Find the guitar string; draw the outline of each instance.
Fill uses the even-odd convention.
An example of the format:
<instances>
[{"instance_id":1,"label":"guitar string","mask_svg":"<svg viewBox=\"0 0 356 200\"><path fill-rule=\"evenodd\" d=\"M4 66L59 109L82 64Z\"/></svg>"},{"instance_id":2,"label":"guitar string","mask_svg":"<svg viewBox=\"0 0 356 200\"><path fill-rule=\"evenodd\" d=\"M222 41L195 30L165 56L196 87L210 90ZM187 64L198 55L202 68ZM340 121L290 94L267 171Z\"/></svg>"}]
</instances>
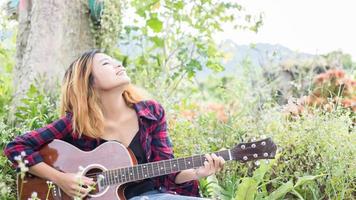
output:
<instances>
[{"instance_id":1,"label":"guitar string","mask_svg":"<svg viewBox=\"0 0 356 200\"><path fill-rule=\"evenodd\" d=\"M168 164L171 166L173 160L162 160L163 161L156 162L155 163L157 164L147 163L143 164L143 165L133 166L127 167L125 168L111 169L114 170L120 170L119 174L128 174L130 173L128 172L135 173L135 169L129 169L135 167L137 168L136 171L138 172L138 166L147 166L147 169L149 168L148 165L151 164L151 170L150 171L153 171L152 175L155 175L155 173L153 172L157 171L159 172L157 176L160 176L160 168L163 168L157 163L161 162L164 168L165 168L164 171L166 171L167 170L166 165L168 162L172 162ZM193 163L194 165L194 162L199 162L201 163L200 166L202 166L202 157L205 161L205 159L204 155L196 155L196 156L185 158L179 158L174 160L179 165L186 165L186 161L188 160L181 160L184 159L190 159ZM96 173L85 174L86 177L95 179L99 175L104 173L105 171L104 172L100 172ZM227 150L222 150L224 151L215 152L219 157L220 155L219 154L227 153ZM138 173L138 177L139 177L140 173L143 178L143 176L142 172ZM149 171L150 170L147 170L147 173L150 174ZM121 172L122 169L125 171L122 173ZM129 178L127 179L131 179L129 174L128 176ZM135 178L135 175L131 175L132 176ZM141 169L141 171L143 171L142 167ZM163 175L167 173L162 174ZM126 175L125 179L127 177ZM172 170L174 169L169 169Z\"/></svg>"},{"instance_id":2,"label":"guitar string","mask_svg":"<svg viewBox=\"0 0 356 200\"><path fill-rule=\"evenodd\" d=\"M196 155L196 156L185 158L181 158L169 160L163 160L156 162L150 162L138 165L131 166L122 168L115 169L111 169L111 171L116 170L120 170L125 169L129 170L129 168L133 168L136 167L141 166L141 167L145 165L148 169L148 165L151 165L151 168L154 170L158 170L162 167L166 168L167 163L169 163L170 167L172 165L172 161L176 162L179 165L186 165L186 162L191 160L193 163L196 162L202 162L202 160L201 160L203 155ZM97 175L103 173L101 172L97 173L93 173L87 174L85 175ZM183 159L190 159L188 160L181 160ZM134 171L134 169L130 170L133 171ZM154 163L156 164L151 164ZM162 166L159 165L161 164ZM173 164L175 164L174 162Z\"/></svg>"}]
</instances>

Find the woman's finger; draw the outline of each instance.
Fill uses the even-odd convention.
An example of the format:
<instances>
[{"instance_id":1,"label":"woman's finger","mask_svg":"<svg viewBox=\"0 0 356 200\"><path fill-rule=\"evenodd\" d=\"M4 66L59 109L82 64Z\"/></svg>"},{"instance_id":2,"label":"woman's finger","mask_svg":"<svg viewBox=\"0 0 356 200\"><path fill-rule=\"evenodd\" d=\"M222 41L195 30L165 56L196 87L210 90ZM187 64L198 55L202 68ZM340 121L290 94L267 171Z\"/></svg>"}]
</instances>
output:
<instances>
[{"instance_id":1,"label":"woman's finger","mask_svg":"<svg viewBox=\"0 0 356 200\"><path fill-rule=\"evenodd\" d=\"M76 189L75 195L80 197L84 197L88 195L90 191L90 188L89 187L85 188L80 186L79 185Z\"/></svg>"},{"instance_id":2,"label":"woman's finger","mask_svg":"<svg viewBox=\"0 0 356 200\"><path fill-rule=\"evenodd\" d=\"M222 170L225 163L225 161L222 156L220 156L218 157L219 161L219 171L221 171Z\"/></svg>"},{"instance_id":3,"label":"woman's finger","mask_svg":"<svg viewBox=\"0 0 356 200\"><path fill-rule=\"evenodd\" d=\"M210 172L212 170L213 166L213 161L212 157L208 154L205 155L205 156L208 161L209 165L209 167L207 168L209 171Z\"/></svg>"},{"instance_id":4,"label":"woman's finger","mask_svg":"<svg viewBox=\"0 0 356 200\"><path fill-rule=\"evenodd\" d=\"M93 180L92 178L84 177L83 179L83 183L86 185L90 186L91 185L95 185L96 184Z\"/></svg>"},{"instance_id":5,"label":"woman's finger","mask_svg":"<svg viewBox=\"0 0 356 200\"><path fill-rule=\"evenodd\" d=\"M214 165L214 171L217 171L219 168L219 164L220 166L219 161L220 161L216 155L217 154L212 153L212 157Z\"/></svg>"}]
</instances>

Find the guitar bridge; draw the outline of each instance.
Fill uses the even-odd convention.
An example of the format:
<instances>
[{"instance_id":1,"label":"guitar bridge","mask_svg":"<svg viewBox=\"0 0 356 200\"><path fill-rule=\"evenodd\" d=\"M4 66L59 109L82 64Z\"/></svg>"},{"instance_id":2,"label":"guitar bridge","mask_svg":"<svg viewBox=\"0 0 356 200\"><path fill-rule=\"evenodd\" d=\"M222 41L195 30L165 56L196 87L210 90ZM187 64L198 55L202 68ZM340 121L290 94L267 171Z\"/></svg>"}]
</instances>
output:
<instances>
[{"instance_id":1,"label":"guitar bridge","mask_svg":"<svg viewBox=\"0 0 356 200\"><path fill-rule=\"evenodd\" d=\"M53 184L52 188L53 187L51 190L52 194L54 200L60 200L62 199L62 195L60 187L56 186L58 185Z\"/></svg>"}]
</instances>

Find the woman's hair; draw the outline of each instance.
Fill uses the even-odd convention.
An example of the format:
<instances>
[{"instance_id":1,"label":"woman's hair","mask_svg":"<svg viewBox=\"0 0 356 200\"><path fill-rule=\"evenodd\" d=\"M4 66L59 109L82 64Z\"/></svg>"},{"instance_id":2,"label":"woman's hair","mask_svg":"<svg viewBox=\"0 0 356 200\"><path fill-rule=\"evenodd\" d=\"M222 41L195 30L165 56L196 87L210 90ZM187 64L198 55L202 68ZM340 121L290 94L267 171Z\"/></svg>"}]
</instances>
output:
<instances>
[{"instance_id":1,"label":"woman's hair","mask_svg":"<svg viewBox=\"0 0 356 200\"><path fill-rule=\"evenodd\" d=\"M102 107L98 93L93 86L94 82L94 77L92 73L93 65L93 59L96 53L101 53L101 51L97 49L93 49L84 53L78 58L71 63L64 76L61 92L61 100L60 111L62 116L68 112L72 113L72 120L73 134L78 134L79 138L83 134L95 138L100 137L104 130L104 117L102 111ZM143 97L133 85L129 84L125 89L123 95L125 101L128 106L132 106L133 104L143 100Z\"/></svg>"}]
</instances>

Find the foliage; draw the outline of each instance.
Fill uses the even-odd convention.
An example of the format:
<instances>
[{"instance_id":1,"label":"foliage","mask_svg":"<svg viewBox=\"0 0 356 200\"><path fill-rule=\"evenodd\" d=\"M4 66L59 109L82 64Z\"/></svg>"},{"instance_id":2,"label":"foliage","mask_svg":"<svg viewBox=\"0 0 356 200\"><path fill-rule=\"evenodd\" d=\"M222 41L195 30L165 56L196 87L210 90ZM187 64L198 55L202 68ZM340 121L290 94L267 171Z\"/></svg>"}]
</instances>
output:
<instances>
[{"instance_id":1,"label":"foliage","mask_svg":"<svg viewBox=\"0 0 356 200\"><path fill-rule=\"evenodd\" d=\"M124 26L119 43L120 47L115 54L119 59L127 61L127 67L131 74L135 74L132 81L155 93L158 98L165 98L171 96L180 83L191 80L194 76L197 70L207 67L216 71L221 71L223 68L220 62L223 55L218 49L216 44L213 39L214 33L221 31L224 24L231 24L236 28L246 29L250 28L257 31L258 27L262 24L262 16L257 18L246 13L239 4L208 0L191 1L183 0L176 1L166 0L157 0L143 1L134 0L128 5L125 13L129 18L124 19ZM160 90L154 90L158 84L160 85Z\"/></svg>"},{"instance_id":2,"label":"foliage","mask_svg":"<svg viewBox=\"0 0 356 200\"><path fill-rule=\"evenodd\" d=\"M122 28L122 4L127 2L123 0L107 0L103 1L91 0L88 5L91 10L92 18L90 25L92 33L95 39L96 48L103 49L105 52L110 54L115 46L117 39ZM88 1L85 2L88 3Z\"/></svg>"}]
</instances>

